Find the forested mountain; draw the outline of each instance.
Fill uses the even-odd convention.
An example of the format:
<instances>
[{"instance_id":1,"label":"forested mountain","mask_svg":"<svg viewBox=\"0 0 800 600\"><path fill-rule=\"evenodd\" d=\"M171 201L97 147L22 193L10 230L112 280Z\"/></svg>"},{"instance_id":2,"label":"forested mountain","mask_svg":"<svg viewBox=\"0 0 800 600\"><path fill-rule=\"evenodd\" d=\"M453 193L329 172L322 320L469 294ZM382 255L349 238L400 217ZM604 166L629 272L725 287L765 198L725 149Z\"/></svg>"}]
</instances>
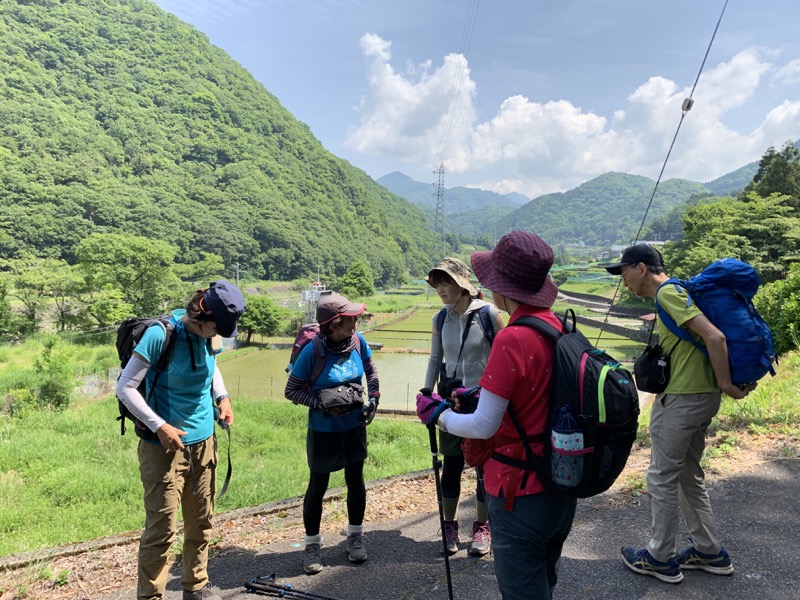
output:
<instances>
[{"instance_id":1,"label":"forested mountain","mask_svg":"<svg viewBox=\"0 0 800 600\"><path fill-rule=\"evenodd\" d=\"M198 262L207 251L221 256L229 273L237 262L242 272L257 277L290 279L318 272L341 275L354 260L367 259L378 284L395 280L400 274L425 271L432 240L429 221L422 210L380 187L362 171L328 153L304 124L297 121L260 83L197 30L145 0L0 0L0 166L0 256L9 259L30 253L73 261L75 243L93 233L139 234L175 244L180 262Z\"/></svg>"},{"instance_id":2,"label":"forested mountain","mask_svg":"<svg viewBox=\"0 0 800 600\"><path fill-rule=\"evenodd\" d=\"M582 242L590 246L605 246L630 240L637 231L656 183L647 177L618 173L607 173L589 181L568 192L542 195L515 209L513 203L526 197L519 195L501 196L492 192L469 188L457 188L445 190L445 201L447 221L456 233L472 236L487 236L492 239L514 227L536 232L552 244ZM670 179L660 184L647 218L648 223L671 212L673 208L688 201L691 197L711 195L710 191L701 184L679 179ZM393 173L377 180L396 194L429 207L433 201L422 193L423 188L431 194L435 192L435 187L415 181L401 173ZM472 202L463 200L461 190L468 190L472 196Z\"/></svg>"},{"instance_id":3,"label":"forested mountain","mask_svg":"<svg viewBox=\"0 0 800 600\"><path fill-rule=\"evenodd\" d=\"M499 231L515 228L522 228L537 232L552 244L582 242L591 246L605 246L630 240L638 229L653 191L655 182L647 177L617 173L606 173L564 193L548 194L537 198L493 225ZM648 221L664 214L693 195L710 194L702 185L684 180L672 179L661 182L648 214Z\"/></svg>"},{"instance_id":4,"label":"forested mountain","mask_svg":"<svg viewBox=\"0 0 800 600\"><path fill-rule=\"evenodd\" d=\"M497 207L514 209L519 207L529 200L523 196L518 194L506 196L485 190L458 186L445 189L444 215L448 215L484 209L490 207ZM401 172L394 172L375 180L393 193L425 207L432 211L436 208L437 194L437 187L435 181L433 185L416 181Z\"/></svg>"},{"instance_id":5,"label":"forested mountain","mask_svg":"<svg viewBox=\"0 0 800 600\"><path fill-rule=\"evenodd\" d=\"M704 184L711 192L718 196L736 194L745 188L751 181L758 169L758 162L754 161L734 171Z\"/></svg>"},{"instance_id":6,"label":"forested mountain","mask_svg":"<svg viewBox=\"0 0 800 600\"><path fill-rule=\"evenodd\" d=\"M717 196L728 195L734 195L742 191L752 180L758 171L759 167L759 161L754 161L716 179L703 184ZM800 149L800 140L794 142L794 147Z\"/></svg>"}]
</instances>

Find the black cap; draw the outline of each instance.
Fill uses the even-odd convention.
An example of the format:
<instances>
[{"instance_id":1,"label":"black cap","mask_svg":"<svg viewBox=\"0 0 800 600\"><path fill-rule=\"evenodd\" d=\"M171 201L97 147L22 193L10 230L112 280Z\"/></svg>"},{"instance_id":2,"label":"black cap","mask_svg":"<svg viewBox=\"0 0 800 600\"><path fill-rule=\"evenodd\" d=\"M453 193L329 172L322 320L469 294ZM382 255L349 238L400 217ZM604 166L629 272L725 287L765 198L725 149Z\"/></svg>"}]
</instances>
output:
<instances>
[{"instance_id":1,"label":"black cap","mask_svg":"<svg viewBox=\"0 0 800 600\"><path fill-rule=\"evenodd\" d=\"M635 265L641 263L649 266L664 267L663 257L657 249L644 243L640 244L636 244L625 249L619 262L603 266L611 275L621 275L621 267L624 265Z\"/></svg>"}]
</instances>

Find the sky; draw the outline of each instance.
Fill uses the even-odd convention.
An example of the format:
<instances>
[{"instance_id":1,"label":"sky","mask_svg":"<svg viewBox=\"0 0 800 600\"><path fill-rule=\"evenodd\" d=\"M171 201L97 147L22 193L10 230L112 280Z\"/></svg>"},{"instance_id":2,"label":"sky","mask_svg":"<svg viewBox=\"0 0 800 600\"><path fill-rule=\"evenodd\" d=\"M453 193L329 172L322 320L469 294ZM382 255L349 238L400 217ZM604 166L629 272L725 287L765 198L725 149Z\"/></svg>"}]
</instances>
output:
<instances>
[{"instance_id":1,"label":"sky","mask_svg":"<svg viewBox=\"0 0 800 600\"><path fill-rule=\"evenodd\" d=\"M436 183L439 166L444 165L444 187L471 186L502 193L517 192L529 197L569 190L609 170L654 178L678 177L705 183L760 158L767 149L800 139L800 1L790 0L622 0L155 0L156 4L197 28L254 76L333 153L376 178L398 170L418 181ZM682 103L690 95L695 104L682 118Z\"/></svg>"}]
</instances>

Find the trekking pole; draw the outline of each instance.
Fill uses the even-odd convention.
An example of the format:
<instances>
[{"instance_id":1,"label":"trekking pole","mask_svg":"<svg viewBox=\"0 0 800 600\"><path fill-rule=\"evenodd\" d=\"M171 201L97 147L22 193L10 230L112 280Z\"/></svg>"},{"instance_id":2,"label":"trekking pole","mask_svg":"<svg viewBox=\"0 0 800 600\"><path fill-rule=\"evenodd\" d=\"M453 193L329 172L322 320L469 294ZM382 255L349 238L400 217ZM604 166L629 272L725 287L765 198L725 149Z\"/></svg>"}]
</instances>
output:
<instances>
[{"instance_id":1,"label":"trekking pole","mask_svg":"<svg viewBox=\"0 0 800 600\"><path fill-rule=\"evenodd\" d=\"M314 600L341 600L337 598L296 589L291 584L282 584L276 583L276 575L272 574L268 576L262 576L256 577L249 582L245 583L245 588L249 591L259 592L284 598Z\"/></svg>"},{"instance_id":2,"label":"trekking pole","mask_svg":"<svg viewBox=\"0 0 800 600\"><path fill-rule=\"evenodd\" d=\"M446 572L449 600L453 600L453 592L448 549L445 528L442 491L439 468L443 465L439 458L438 447L436 437L436 428L435 424L428 424L429 438L432 457L432 465L434 473L439 514L440 526L442 536L443 552ZM428 389L422 389L421 393L428 395L432 391Z\"/></svg>"}]
</instances>

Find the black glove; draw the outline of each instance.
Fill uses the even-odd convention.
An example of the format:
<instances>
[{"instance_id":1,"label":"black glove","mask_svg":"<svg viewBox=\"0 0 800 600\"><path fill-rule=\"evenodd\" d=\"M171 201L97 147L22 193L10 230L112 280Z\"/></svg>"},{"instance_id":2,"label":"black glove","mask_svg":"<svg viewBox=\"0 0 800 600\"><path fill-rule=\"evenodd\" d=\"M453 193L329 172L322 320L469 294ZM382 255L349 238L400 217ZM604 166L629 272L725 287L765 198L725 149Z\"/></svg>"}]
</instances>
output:
<instances>
[{"instance_id":1,"label":"black glove","mask_svg":"<svg viewBox=\"0 0 800 600\"><path fill-rule=\"evenodd\" d=\"M454 390L454 394L456 401L457 408L453 410L458 413L469 414L474 413L477 408L481 388L476 386L476 387L469 388L461 387Z\"/></svg>"},{"instance_id":2,"label":"black glove","mask_svg":"<svg viewBox=\"0 0 800 600\"><path fill-rule=\"evenodd\" d=\"M362 420L364 421L364 425L366 426L370 425L376 414L378 405L378 398L374 397L370 397L368 401L362 409Z\"/></svg>"}]
</instances>

